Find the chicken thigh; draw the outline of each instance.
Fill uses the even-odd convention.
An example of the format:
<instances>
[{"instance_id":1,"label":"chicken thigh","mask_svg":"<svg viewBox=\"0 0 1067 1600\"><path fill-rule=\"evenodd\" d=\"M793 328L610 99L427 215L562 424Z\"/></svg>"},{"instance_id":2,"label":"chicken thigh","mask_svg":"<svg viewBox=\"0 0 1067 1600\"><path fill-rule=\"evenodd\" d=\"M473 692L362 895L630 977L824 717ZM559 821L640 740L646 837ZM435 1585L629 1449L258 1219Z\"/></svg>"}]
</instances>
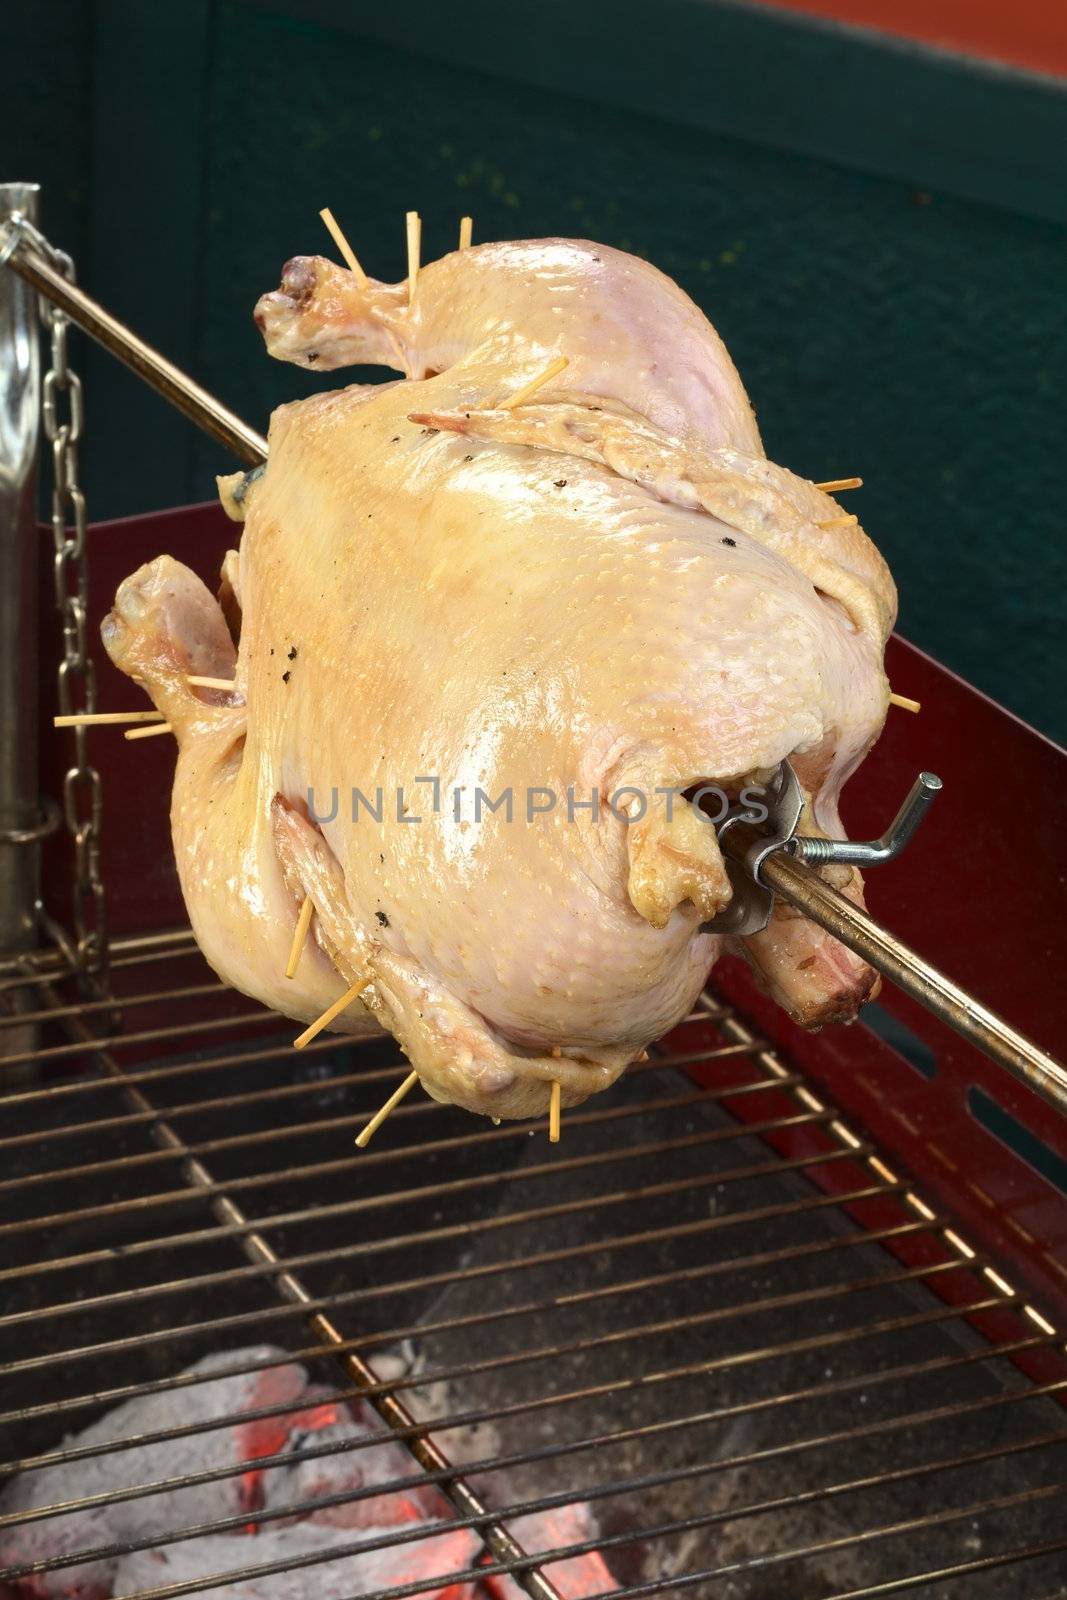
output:
<instances>
[{"instance_id":1,"label":"chicken thigh","mask_svg":"<svg viewBox=\"0 0 1067 1600\"><path fill-rule=\"evenodd\" d=\"M402 381L346 387L279 408L271 422L267 468L222 482L223 501L245 526L225 565L226 613L193 574L164 555L123 583L103 632L112 659L146 688L179 740L171 819L178 867L194 930L207 958L225 980L286 1014L311 1020L358 979L370 982L336 1027L390 1029L431 1095L495 1117L541 1114L556 1080L568 1106L603 1088L692 1005L723 942L709 926L732 896L711 821L686 796L709 784L735 796L791 757L807 793L809 827L837 835L839 789L879 733L888 701L881 654L896 610L893 582L871 542L826 494L765 459L747 397L719 337L683 292L649 265L597 244L556 239L468 248L422 269L415 289L367 280L318 258L294 260L256 310L270 353L316 368L380 361L405 375ZM742 949L774 996L807 1025L852 1015L874 986L874 972L807 920L781 912ZM283 971L303 897L313 902L312 936L293 981ZM567 368L518 406L508 400L560 354ZM232 693L190 687L189 673L236 679Z\"/></svg>"}]
</instances>

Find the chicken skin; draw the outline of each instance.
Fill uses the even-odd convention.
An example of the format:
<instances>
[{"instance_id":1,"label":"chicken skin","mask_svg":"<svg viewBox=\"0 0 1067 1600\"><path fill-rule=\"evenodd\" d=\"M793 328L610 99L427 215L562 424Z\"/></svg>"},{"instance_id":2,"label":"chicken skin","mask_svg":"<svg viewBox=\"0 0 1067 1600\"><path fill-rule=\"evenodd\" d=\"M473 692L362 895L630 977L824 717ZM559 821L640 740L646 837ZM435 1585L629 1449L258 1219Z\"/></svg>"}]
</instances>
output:
<instances>
[{"instance_id":1,"label":"chicken skin","mask_svg":"<svg viewBox=\"0 0 1067 1600\"><path fill-rule=\"evenodd\" d=\"M806 829L839 835L839 789L878 735L889 699L881 655L896 612L892 579L866 534L822 491L766 460L747 398L721 340L687 296L651 266L603 246L557 239L469 248L423 268L415 289L365 280L318 257L293 261L256 313L270 353L315 369L378 361L404 374L402 381L346 387L282 407L272 417L267 468L222 482L223 503L244 522L239 551L225 557L224 608L192 573L164 555L124 582L103 631L111 659L145 687L179 741L171 820L181 882L195 933L208 960L229 983L289 1016L312 1020L357 980L369 983L335 1026L392 1031L431 1095L498 1118L543 1114L554 1080L568 1106L603 1088L690 1008L724 942L712 925L732 895L711 821L688 797L704 784L734 797L791 759L806 791ZM763 984L804 1024L850 1018L874 987L874 972L813 924L780 908L767 929L740 942ZM312 936L292 981L283 972L303 898L313 902ZM561 354L567 367L517 406L509 399ZM232 693L189 686L189 673L236 680ZM855 872L844 892L863 898Z\"/></svg>"}]
</instances>

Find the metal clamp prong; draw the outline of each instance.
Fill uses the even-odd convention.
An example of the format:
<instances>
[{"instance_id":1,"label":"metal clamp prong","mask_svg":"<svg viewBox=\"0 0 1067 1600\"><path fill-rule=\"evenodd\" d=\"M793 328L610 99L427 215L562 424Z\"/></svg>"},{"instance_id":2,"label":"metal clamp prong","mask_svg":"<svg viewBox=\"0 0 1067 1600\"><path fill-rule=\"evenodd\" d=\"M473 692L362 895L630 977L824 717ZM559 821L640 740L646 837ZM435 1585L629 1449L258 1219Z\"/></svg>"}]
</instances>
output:
<instances>
[{"instance_id":1,"label":"metal clamp prong","mask_svg":"<svg viewBox=\"0 0 1067 1600\"><path fill-rule=\"evenodd\" d=\"M803 809L803 791L789 761L783 761L765 792L766 810L765 831L750 845L741 861L727 855L724 862L734 893L729 905L712 920L702 925L702 930L722 935L741 936L760 931L767 926L773 907L773 893L760 880L759 867L768 855L787 846L793 837ZM717 828L720 845L735 824L754 821L744 806L735 806Z\"/></svg>"},{"instance_id":2,"label":"metal clamp prong","mask_svg":"<svg viewBox=\"0 0 1067 1600\"><path fill-rule=\"evenodd\" d=\"M942 786L942 781L934 773L923 771L917 777L896 816L880 839L868 841L852 841L800 836L792 838L784 847L796 858L816 867L830 863L871 867L890 861L899 855L910 841Z\"/></svg>"},{"instance_id":3,"label":"metal clamp prong","mask_svg":"<svg viewBox=\"0 0 1067 1600\"><path fill-rule=\"evenodd\" d=\"M702 925L703 931L742 937L766 928L773 909L774 896L761 877L762 864L774 853L783 851L815 868L831 863L870 867L896 858L910 841L943 783L934 773L921 772L887 831L874 841L851 841L795 835L802 812L804 796L791 763L783 761L765 793L767 817L758 836L740 851L724 852L725 864L734 892L731 902L715 919ZM736 824L751 820L741 807L734 807L717 829L720 845Z\"/></svg>"}]
</instances>

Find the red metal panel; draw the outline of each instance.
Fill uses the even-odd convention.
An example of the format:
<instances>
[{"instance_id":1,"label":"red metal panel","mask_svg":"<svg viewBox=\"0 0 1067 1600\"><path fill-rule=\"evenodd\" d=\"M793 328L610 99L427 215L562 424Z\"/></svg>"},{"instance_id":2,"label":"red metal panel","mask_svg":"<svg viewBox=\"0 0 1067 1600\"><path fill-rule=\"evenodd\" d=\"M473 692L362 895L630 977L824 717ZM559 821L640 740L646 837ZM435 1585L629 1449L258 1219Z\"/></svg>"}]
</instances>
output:
<instances>
[{"instance_id":1,"label":"red metal panel","mask_svg":"<svg viewBox=\"0 0 1067 1600\"><path fill-rule=\"evenodd\" d=\"M884 1239L881 1246L908 1268L935 1268L923 1283L946 1305L967 1314L967 1320L991 1344L1004 1348L1018 1367L1036 1384L1061 1383L1067 1375L1067 1361L1061 1351L1047 1346L1034 1322L1020 1309L998 1301L998 1289L932 1229L925 1229L896 1239ZM917 1221L917 1214L902 1193L865 1194L882 1182L861 1156L841 1158L842 1140L822 1126L809 1124L759 1135L786 1160L810 1158L825 1153L834 1159L805 1166L804 1176L831 1197L862 1228L874 1232ZM772 1086L763 1092L723 1097L722 1105L742 1122L752 1123L795 1115L798 1106L790 1091ZM743 1058L711 1058L687 1069L700 1084L717 1091L765 1079L761 1068ZM709 1052L727 1041L711 1020L685 1024L670 1035L670 1046L688 1054L704 1048ZM884 1064L875 1052L866 1063L878 1081ZM954 1223L959 1209L952 1202L943 1206L942 1217ZM1021 1280L1011 1286L1025 1294L1027 1285ZM1067 1407L1067 1394L1059 1393L1058 1402ZM906 1184L909 1179L902 1170L896 1174ZM921 1168L918 1187L926 1188Z\"/></svg>"},{"instance_id":2,"label":"red metal panel","mask_svg":"<svg viewBox=\"0 0 1067 1600\"><path fill-rule=\"evenodd\" d=\"M1060 989L1067 966L1067 931L1063 904L1066 753L912 646L894 637L887 666L895 689L922 702L920 715L892 709L882 738L846 791L843 817L853 838L880 834L918 769L936 770L946 786L902 859L868 874L868 904L877 918L976 996L1057 1056L1067 1059L1067 1018ZM1015 1267L1063 1321L1067 1315L1067 1196L976 1122L967 1105L967 1090L977 1084L1062 1159L1067 1159L1067 1121L905 995L886 985L878 1002L930 1048L937 1066L930 1080L861 1024L805 1034L758 993L740 962L723 963L715 972L719 987L760 1022L766 1037L799 1062L862 1127L920 1178L928 1197L957 1215L965 1232Z\"/></svg>"},{"instance_id":3,"label":"red metal panel","mask_svg":"<svg viewBox=\"0 0 1067 1600\"><path fill-rule=\"evenodd\" d=\"M865 27L1045 73L1067 75L1067 29L1060 0L1017 0L1009 6L1002 0L754 0L758 4Z\"/></svg>"}]
</instances>

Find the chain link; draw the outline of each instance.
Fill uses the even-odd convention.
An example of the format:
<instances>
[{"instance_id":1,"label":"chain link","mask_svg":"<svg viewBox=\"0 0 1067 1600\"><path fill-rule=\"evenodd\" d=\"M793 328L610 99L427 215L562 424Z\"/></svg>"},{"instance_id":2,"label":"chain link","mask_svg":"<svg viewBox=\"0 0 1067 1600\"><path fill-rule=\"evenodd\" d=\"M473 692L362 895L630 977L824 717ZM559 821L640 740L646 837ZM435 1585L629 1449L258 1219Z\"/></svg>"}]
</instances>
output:
<instances>
[{"instance_id":1,"label":"chain link","mask_svg":"<svg viewBox=\"0 0 1067 1600\"><path fill-rule=\"evenodd\" d=\"M44 433L52 449L53 472L52 495L53 563L55 598L61 624L63 653L58 669L59 711L65 716L92 712L96 705L95 671L87 646L88 582L85 497L79 483L78 447L84 429L84 396L80 377L70 368L67 343L70 321L63 312L42 299L41 316L51 340L51 363L43 382L42 412ZM78 969L101 989L106 980L108 948L105 893L100 870L102 788L100 775L89 759L87 727L73 727L74 758L63 782L63 811L74 849L72 925ZM75 281L72 258L54 248L30 224L22 223L37 249L71 282Z\"/></svg>"}]
</instances>

